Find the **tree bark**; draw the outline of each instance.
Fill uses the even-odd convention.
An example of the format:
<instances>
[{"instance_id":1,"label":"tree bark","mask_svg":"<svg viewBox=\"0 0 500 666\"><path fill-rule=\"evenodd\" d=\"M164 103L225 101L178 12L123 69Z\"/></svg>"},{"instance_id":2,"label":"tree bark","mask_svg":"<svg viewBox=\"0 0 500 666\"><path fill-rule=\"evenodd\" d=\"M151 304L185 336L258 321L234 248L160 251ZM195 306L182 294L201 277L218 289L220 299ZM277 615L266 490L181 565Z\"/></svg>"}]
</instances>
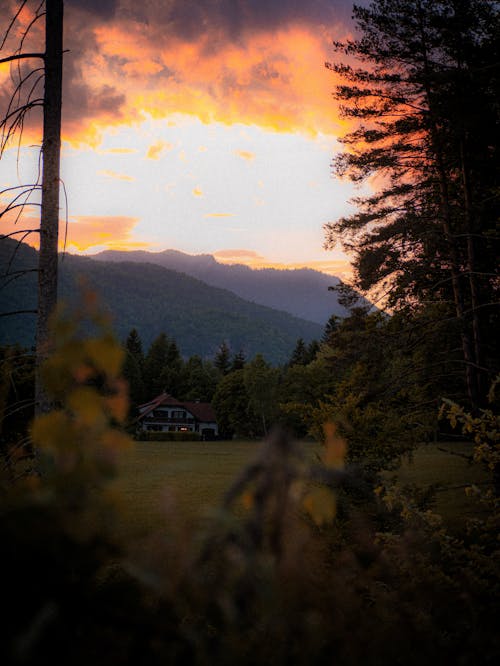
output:
<instances>
[{"instance_id":1,"label":"tree bark","mask_svg":"<svg viewBox=\"0 0 500 666\"><path fill-rule=\"evenodd\" d=\"M43 159L39 262L38 301L38 313L36 331L36 413L42 413L50 410L50 402L44 388L39 369L50 351L49 319L56 305L57 299L58 247L60 163L61 127L62 85L63 31L63 0L46 0L45 49L45 84L43 110L43 136L42 151Z\"/></svg>"},{"instance_id":2,"label":"tree bark","mask_svg":"<svg viewBox=\"0 0 500 666\"><path fill-rule=\"evenodd\" d=\"M448 188L448 178L444 164L443 154L433 100L433 93L430 83L431 79L427 45L424 23L424 12L420 3L417 4L424 73L423 87L425 94L430 121L429 127L432 151L434 155L436 172L438 180L443 233L448 245L449 251L450 273L456 314L459 325L462 350L465 367L465 376L468 396L472 411L477 411L478 403L477 361L475 354L465 315L465 297L460 278L460 264L459 253L453 231Z\"/></svg>"}]
</instances>

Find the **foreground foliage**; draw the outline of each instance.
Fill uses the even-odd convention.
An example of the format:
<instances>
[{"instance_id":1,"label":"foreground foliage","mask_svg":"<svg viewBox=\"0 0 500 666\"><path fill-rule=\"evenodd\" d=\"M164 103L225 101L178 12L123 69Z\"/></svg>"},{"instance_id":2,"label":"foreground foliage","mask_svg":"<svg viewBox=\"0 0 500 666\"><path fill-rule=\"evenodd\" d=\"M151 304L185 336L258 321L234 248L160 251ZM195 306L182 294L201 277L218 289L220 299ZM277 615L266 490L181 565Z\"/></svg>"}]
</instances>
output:
<instances>
[{"instance_id":1,"label":"foreground foliage","mask_svg":"<svg viewBox=\"0 0 500 666\"><path fill-rule=\"evenodd\" d=\"M54 411L35 420L31 433L39 454L37 464L41 476L13 474L13 465L4 468L1 487L0 522L3 538L2 557L4 618L0 658L6 664L70 663L75 664L235 664L331 664L419 664L423 661L466 664L495 663L500 655L496 626L498 603L498 508L490 504L487 520L477 522L460 535L451 536L426 505L426 498L408 497L396 489L377 490L346 463L346 442L332 423L326 427L323 458L311 466L293 440L280 432L270 435L257 458L229 488L222 506L203 527L193 530L178 520L174 507L165 507L165 522L160 531L138 541L117 536L118 512L110 484L117 454L131 444L119 428L126 418L127 406L119 371L123 354L100 318L90 315L97 332L94 338L82 338L73 322L63 319L57 326L57 347L43 372L56 400Z\"/></svg>"}]
</instances>

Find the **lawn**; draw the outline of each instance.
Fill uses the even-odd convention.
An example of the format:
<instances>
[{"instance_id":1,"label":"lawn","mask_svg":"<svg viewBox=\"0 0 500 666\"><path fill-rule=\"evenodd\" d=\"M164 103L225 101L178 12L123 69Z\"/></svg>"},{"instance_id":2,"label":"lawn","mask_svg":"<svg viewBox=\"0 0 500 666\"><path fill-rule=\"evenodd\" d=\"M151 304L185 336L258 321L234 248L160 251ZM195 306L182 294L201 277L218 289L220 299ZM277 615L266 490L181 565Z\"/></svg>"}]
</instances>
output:
<instances>
[{"instance_id":1,"label":"lawn","mask_svg":"<svg viewBox=\"0 0 500 666\"><path fill-rule=\"evenodd\" d=\"M119 477L116 485L122 496L122 512L126 523L134 529L147 531L174 511L184 519L190 521L202 518L208 509L217 506L226 491L243 468L254 459L259 450L260 443L255 441L193 442L140 442L134 442L133 448L122 456L119 465Z\"/></svg>"},{"instance_id":2,"label":"lawn","mask_svg":"<svg viewBox=\"0 0 500 666\"><path fill-rule=\"evenodd\" d=\"M469 462L473 447L471 443L457 441L423 445L409 456L405 458L399 470L395 473L387 473L386 478L396 478L400 485L413 485L423 488L433 487L435 492L433 510L441 515L453 526L461 524L465 517L477 516L482 514L482 507L477 499L466 496L465 487L474 483L483 489L490 478L483 465Z\"/></svg>"},{"instance_id":3,"label":"lawn","mask_svg":"<svg viewBox=\"0 0 500 666\"><path fill-rule=\"evenodd\" d=\"M118 478L115 485L119 492L123 527L138 532L146 532L175 516L189 522L198 521L206 514L208 509L216 507L231 484L245 466L253 460L259 451L260 443L253 441L218 442L134 442L132 449L122 455L119 463ZM406 459L397 474L389 473L387 477L397 477L401 484L412 484L422 487L432 486L436 489L434 509L452 523L461 520L464 515L473 515L479 511L478 503L466 497L463 485L472 482L481 483L487 477L480 466L470 464L463 456L470 454L471 446L464 443L446 443L438 445L423 445L411 457ZM318 445L306 444L312 458L320 449ZM456 455L451 455L440 449L453 450Z\"/></svg>"}]
</instances>

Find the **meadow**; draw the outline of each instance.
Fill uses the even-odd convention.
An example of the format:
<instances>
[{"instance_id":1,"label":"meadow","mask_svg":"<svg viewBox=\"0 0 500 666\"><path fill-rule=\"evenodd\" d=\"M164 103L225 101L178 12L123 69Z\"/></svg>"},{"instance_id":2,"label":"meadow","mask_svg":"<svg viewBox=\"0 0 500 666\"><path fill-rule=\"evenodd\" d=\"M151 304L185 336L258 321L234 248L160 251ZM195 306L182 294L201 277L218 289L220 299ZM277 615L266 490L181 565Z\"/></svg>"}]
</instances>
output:
<instances>
[{"instance_id":1,"label":"meadow","mask_svg":"<svg viewBox=\"0 0 500 666\"><path fill-rule=\"evenodd\" d=\"M118 464L118 474L114 485L119 502L120 513L123 523L122 527L126 532L145 533L176 517L189 524L199 523L219 505L225 493L244 468L257 457L261 445L259 441L236 440L209 442L134 442L131 448L122 454ZM404 460L398 472L389 472L384 475L385 482L397 481L402 485L415 486L423 490L432 488L434 492L433 510L442 515L452 525L462 522L464 516L471 516L480 511L479 504L472 498L466 496L465 487L471 483L482 484L487 476L483 468L467 459L473 449L469 443L449 443L423 445ZM305 453L312 461L321 456L322 448L318 443L304 442Z\"/></svg>"}]
</instances>

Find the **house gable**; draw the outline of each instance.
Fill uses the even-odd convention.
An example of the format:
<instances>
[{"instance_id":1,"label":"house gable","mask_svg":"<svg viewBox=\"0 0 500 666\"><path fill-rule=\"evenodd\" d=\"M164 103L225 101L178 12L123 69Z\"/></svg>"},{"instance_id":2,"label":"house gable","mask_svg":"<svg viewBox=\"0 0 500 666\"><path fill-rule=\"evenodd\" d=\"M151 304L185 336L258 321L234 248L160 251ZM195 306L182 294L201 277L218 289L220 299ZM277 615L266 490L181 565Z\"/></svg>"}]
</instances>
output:
<instances>
[{"instance_id":1,"label":"house gable","mask_svg":"<svg viewBox=\"0 0 500 666\"><path fill-rule=\"evenodd\" d=\"M215 414L210 403L192 402L182 402L168 394L164 393L149 402L139 406L139 416L137 420L140 430L145 431L170 432L189 432L198 433L202 438L211 439L218 436L218 428Z\"/></svg>"}]
</instances>

